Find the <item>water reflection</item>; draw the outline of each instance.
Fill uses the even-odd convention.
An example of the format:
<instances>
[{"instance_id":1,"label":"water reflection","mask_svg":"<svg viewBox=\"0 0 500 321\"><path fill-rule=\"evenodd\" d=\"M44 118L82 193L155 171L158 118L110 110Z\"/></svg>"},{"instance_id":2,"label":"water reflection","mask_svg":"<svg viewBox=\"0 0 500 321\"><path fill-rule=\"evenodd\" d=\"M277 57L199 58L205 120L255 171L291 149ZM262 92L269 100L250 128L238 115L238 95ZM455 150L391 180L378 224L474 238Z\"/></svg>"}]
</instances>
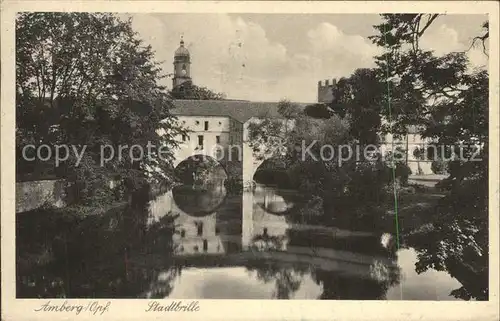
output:
<instances>
[{"instance_id":1,"label":"water reflection","mask_svg":"<svg viewBox=\"0 0 500 321\"><path fill-rule=\"evenodd\" d=\"M271 186L257 183L254 190L253 195L254 200L255 204L259 206L267 213L278 215L283 215L289 213L295 206L297 196L297 192L293 190L289 189L281 189L276 186L271 185Z\"/></svg>"},{"instance_id":2,"label":"water reflection","mask_svg":"<svg viewBox=\"0 0 500 321\"><path fill-rule=\"evenodd\" d=\"M177 166L175 171L177 178L184 184L173 187L172 194L176 204L182 212L194 216L204 216L212 213L224 203L227 193L225 183L227 175L223 167L213 158L206 156L197 156L195 155L184 160Z\"/></svg>"},{"instance_id":3,"label":"water reflection","mask_svg":"<svg viewBox=\"0 0 500 321\"><path fill-rule=\"evenodd\" d=\"M459 300L450 295L451 291L460 287L462 285L456 279L451 277L448 273L441 271L429 270L421 274L417 274L415 270L415 265L417 261L417 252L413 249L401 249L398 253L398 264L402 272L400 284L394 285L387 290L387 299L394 300Z\"/></svg>"},{"instance_id":4,"label":"water reflection","mask_svg":"<svg viewBox=\"0 0 500 321\"><path fill-rule=\"evenodd\" d=\"M175 288L169 297L174 298L183 299L194 298L219 299L271 299L276 298L277 293L275 283L272 277L267 281L259 277L257 271L249 271L246 267L223 267L207 269L193 268L188 268L184 269L182 274L175 283ZM291 293L290 299L306 299L315 298L321 294L321 288L309 275L305 275L300 281L300 287L293 293Z\"/></svg>"},{"instance_id":5,"label":"water reflection","mask_svg":"<svg viewBox=\"0 0 500 321\"><path fill-rule=\"evenodd\" d=\"M194 215L185 211L170 190L145 206L125 206L114 210L101 217L92 217L76 220L65 220L58 214L41 212L18 215L17 230L17 247L17 297L106 297L125 298L140 297L155 298L260 299L409 299L450 300L449 292L461 285L444 272L429 272L419 275L415 273L416 254L411 248L398 251L383 246L380 233L361 232L296 222L291 212L300 207L289 191L281 191L271 188L258 187L254 192L246 192L242 195L227 195L221 205L203 215Z\"/></svg>"}]
</instances>

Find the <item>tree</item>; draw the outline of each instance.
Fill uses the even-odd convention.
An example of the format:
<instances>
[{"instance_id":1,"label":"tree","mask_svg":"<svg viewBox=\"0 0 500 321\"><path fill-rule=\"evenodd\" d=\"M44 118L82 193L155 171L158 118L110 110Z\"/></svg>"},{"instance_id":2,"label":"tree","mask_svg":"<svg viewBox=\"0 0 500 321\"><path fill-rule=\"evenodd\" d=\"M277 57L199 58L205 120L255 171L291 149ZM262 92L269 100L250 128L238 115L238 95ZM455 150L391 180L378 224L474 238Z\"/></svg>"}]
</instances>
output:
<instances>
[{"instance_id":1,"label":"tree","mask_svg":"<svg viewBox=\"0 0 500 321\"><path fill-rule=\"evenodd\" d=\"M16 128L18 153L28 141L36 145L48 144L54 152L56 145L76 146L79 150L87 146L79 165L73 152L58 170L59 175L78 187L80 202L97 207L111 200L113 191L108 187L110 179L119 182L124 192L129 194L152 182L170 183L172 179L172 149L177 146L175 136L184 133L169 112L171 104L167 91L157 83L163 77L159 64L154 59L154 53L150 46L144 46L131 27L131 20L123 21L111 14L91 13L22 13L16 19L16 79L17 99L16 103L17 121ZM163 145L170 146L161 155L163 160L159 159L158 148ZM106 146L104 155L109 161L103 163L102 146ZM119 146L126 148L119 155ZM155 148L147 149L148 143ZM115 157L109 156L112 149ZM147 156L147 150L153 151ZM17 169L22 173L23 167Z\"/></svg>"},{"instance_id":2,"label":"tree","mask_svg":"<svg viewBox=\"0 0 500 321\"><path fill-rule=\"evenodd\" d=\"M378 149L371 152L380 162L374 162L363 155L357 165L356 175L354 171L349 186L352 194L357 194L356 198L362 197L366 201L374 195L377 204L384 200L384 193L379 193L376 189L382 188L388 183L406 185L411 170L405 163L405 158L395 156L405 155L406 151L399 146L396 147L382 158L382 154L379 148L384 141L382 141L388 121L387 102L389 98L387 94L387 88L384 82L384 74L378 69L361 68L354 71L352 75L340 78L333 90L333 99L330 107L340 117L347 121L350 134L359 150L368 151L374 147ZM368 183L371 179L378 183L374 186Z\"/></svg>"},{"instance_id":3,"label":"tree","mask_svg":"<svg viewBox=\"0 0 500 321\"><path fill-rule=\"evenodd\" d=\"M488 108L488 73L484 70L469 71L469 64L465 52L457 52L438 57L431 51L422 51L418 41L439 15L433 14L414 14L398 15L382 15L383 23L374 27L378 33L372 37L373 42L386 51L376 59L381 73L385 72L385 78L391 97L391 112L390 127L398 134L404 133L408 125L417 125L423 137L431 138L439 146L445 146L445 155L458 146L463 156L458 159L448 159L448 170L451 176L446 180L449 192L435 208L431 219L432 227L424 236L414 238L412 242L419 252L418 273L430 268L446 270L464 284L462 288L456 290L451 294L464 299L488 299ZM478 40L485 42L489 37L487 21L483 26L485 33L474 39L472 46Z\"/></svg>"},{"instance_id":4,"label":"tree","mask_svg":"<svg viewBox=\"0 0 500 321\"><path fill-rule=\"evenodd\" d=\"M471 45L469 48L469 50L473 48L476 44L476 42L480 41L482 45L483 53L487 56L489 56L487 52L486 45L487 41L489 38L489 22L487 21L485 21L482 26L483 30L483 34L481 36L477 36L473 38Z\"/></svg>"},{"instance_id":5,"label":"tree","mask_svg":"<svg viewBox=\"0 0 500 321\"><path fill-rule=\"evenodd\" d=\"M258 157L275 159L273 163L275 167L284 168L297 184L296 188L307 204L303 208L298 207L294 210L296 215L304 217L302 208L315 209L321 208L319 215L305 215L312 221L309 223L334 224L359 229L375 229L373 222L379 214L375 209L381 205L387 191L386 186L392 182L392 176L381 159L371 161L359 162L359 157L356 153L357 138L352 135L347 118L343 119L334 114L330 119L309 117L299 106L283 100L279 105L280 118L262 118L248 126L250 145Z\"/></svg>"},{"instance_id":6,"label":"tree","mask_svg":"<svg viewBox=\"0 0 500 321\"><path fill-rule=\"evenodd\" d=\"M375 57L381 81L386 84L387 101L390 105L385 114L388 120L387 126L383 126L383 131L398 135L406 134L410 125L425 128L426 122L435 106L445 101L453 103L459 93L467 87L467 69L469 63L465 52L454 52L441 56L435 56L432 50L424 50L419 46L420 39L431 25L441 15L435 14L383 14L384 22L373 27L378 31L376 35L369 37L374 43L384 49L384 53ZM485 32L483 40L487 39L489 33ZM484 23L483 27L487 28L488 24Z\"/></svg>"},{"instance_id":7,"label":"tree","mask_svg":"<svg viewBox=\"0 0 500 321\"><path fill-rule=\"evenodd\" d=\"M382 124L382 117L384 113L385 97L386 87L376 69L365 69L356 69L351 76L342 78L338 82L334 90L334 99L331 104L331 108L342 118L347 116L350 133L361 145L374 144L379 144L379 135Z\"/></svg>"},{"instance_id":8,"label":"tree","mask_svg":"<svg viewBox=\"0 0 500 321\"><path fill-rule=\"evenodd\" d=\"M300 287L306 273L306 268L298 266L292 266L284 265L279 262L268 262L254 261L246 264L246 269L250 272L255 272L257 278L265 284L274 283L273 299L292 299Z\"/></svg>"},{"instance_id":9,"label":"tree","mask_svg":"<svg viewBox=\"0 0 500 321\"><path fill-rule=\"evenodd\" d=\"M173 99L179 99L202 100L221 100L225 99L225 95L222 93L218 93L211 90L205 87L200 87L195 85L190 81L183 84L173 89L170 93Z\"/></svg>"},{"instance_id":10,"label":"tree","mask_svg":"<svg viewBox=\"0 0 500 321\"><path fill-rule=\"evenodd\" d=\"M317 103L319 104L314 104L306 106L304 110L304 113L309 116L315 118L327 119L331 117L333 113L328 107L327 105Z\"/></svg>"},{"instance_id":11,"label":"tree","mask_svg":"<svg viewBox=\"0 0 500 321\"><path fill-rule=\"evenodd\" d=\"M287 153L286 150L291 142L290 135L295 122L303 115L300 107L296 104L283 100L278 105L279 118L269 118L264 114L259 116L257 120L248 123L249 140L249 144L257 158L262 160L266 158L274 158L279 162L285 162Z\"/></svg>"}]
</instances>

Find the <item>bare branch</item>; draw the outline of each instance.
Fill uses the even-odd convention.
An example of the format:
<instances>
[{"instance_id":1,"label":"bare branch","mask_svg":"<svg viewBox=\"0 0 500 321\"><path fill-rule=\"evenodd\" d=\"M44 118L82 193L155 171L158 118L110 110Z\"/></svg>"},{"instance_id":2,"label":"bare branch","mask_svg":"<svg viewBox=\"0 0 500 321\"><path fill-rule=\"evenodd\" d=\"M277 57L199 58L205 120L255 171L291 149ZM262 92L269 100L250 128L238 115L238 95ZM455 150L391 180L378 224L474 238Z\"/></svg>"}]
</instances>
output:
<instances>
[{"instance_id":1,"label":"bare branch","mask_svg":"<svg viewBox=\"0 0 500 321\"><path fill-rule=\"evenodd\" d=\"M467 50L466 52L470 51L475 45L477 41L481 41L483 49L483 52L488 58L489 56L487 52L485 43L486 41L489 37L489 32L487 32L482 36L477 36L473 38L471 45Z\"/></svg>"},{"instance_id":2,"label":"bare branch","mask_svg":"<svg viewBox=\"0 0 500 321\"><path fill-rule=\"evenodd\" d=\"M440 14L433 14L431 15L430 15L426 23L422 29L422 30L418 32L418 36L421 37L428 28L433 22L436 18L440 16Z\"/></svg>"}]
</instances>

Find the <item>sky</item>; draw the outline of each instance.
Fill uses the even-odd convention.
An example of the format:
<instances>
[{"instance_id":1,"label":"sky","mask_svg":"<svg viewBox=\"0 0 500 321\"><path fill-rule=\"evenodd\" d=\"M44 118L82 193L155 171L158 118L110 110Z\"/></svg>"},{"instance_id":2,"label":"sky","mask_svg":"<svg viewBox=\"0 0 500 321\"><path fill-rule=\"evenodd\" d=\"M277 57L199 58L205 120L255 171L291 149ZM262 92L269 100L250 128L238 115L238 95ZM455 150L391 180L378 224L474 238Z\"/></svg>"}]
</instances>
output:
<instances>
[{"instance_id":1,"label":"sky","mask_svg":"<svg viewBox=\"0 0 500 321\"><path fill-rule=\"evenodd\" d=\"M317 101L317 81L349 76L356 68L374 67L374 57L380 50L367 38L375 33L373 26L381 21L378 15L370 14L227 14L168 13L164 14L132 14L132 25L146 44L151 45L166 74L173 72L173 56L182 35L191 55L191 74L194 84L227 94L227 98L257 101L278 101L282 99L308 103ZM421 47L433 50L439 55L468 49L474 36L481 35L481 24L488 19L486 15L455 15L440 16L426 32L421 40ZM471 63L475 66L485 66L487 58L478 47L468 52ZM171 79L166 79L164 84L171 89Z\"/></svg>"}]
</instances>

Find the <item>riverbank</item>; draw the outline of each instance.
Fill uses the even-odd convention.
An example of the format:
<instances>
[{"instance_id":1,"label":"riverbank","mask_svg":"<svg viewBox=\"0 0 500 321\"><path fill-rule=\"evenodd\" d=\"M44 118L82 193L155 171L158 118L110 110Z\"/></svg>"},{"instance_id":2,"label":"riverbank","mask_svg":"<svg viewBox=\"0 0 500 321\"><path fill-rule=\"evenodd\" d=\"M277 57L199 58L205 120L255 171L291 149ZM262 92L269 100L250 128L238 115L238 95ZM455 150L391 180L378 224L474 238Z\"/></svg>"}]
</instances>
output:
<instances>
[{"instance_id":1,"label":"riverbank","mask_svg":"<svg viewBox=\"0 0 500 321\"><path fill-rule=\"evenodd\" d=\"M410 177L409 182L410 193L404 192L399 194L398 201L388 205L386 213L396 219L396 214L398 219L399 233L404 236L417 230L423 226L428 225L432 221L432 217L435 215L434 210L440 199L446 196L446 193L436 187L436 184L446 177L445 175L426 175L424 176L418 176Z\"/></svg>"}]
</instances>

